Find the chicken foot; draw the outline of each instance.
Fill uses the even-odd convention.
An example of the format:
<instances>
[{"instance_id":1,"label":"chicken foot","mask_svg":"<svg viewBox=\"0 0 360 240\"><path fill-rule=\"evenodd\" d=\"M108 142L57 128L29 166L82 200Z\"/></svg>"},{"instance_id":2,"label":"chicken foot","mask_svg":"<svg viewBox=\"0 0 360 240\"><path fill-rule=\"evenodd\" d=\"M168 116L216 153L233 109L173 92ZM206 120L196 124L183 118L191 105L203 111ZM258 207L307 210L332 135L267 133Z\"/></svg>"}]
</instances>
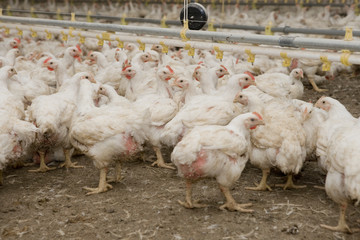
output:
<instances>
[{"instance_id":1,"label":"chicken foot","mask_svg":"<svg viewBox=\"0 0 360 240\"><path fill-rule=\"evenodd\" d=\"M64 148L63 150L65 158L65 162L59 166L62 167L66 167L66 169L71 168L84 168L84 166L76 166L77 162L72 162L71 159L71 151L70 149L66 149Z\"/></svg>"},{"instance_id":2,"label":"chicken foot","mask_svg":"<svg viewBox=\"0 0 360 240\"><path fill-rule=\"evenodd\" d=\"M120 161L116 161L115 166L114 172L114 176L110 177L107 178L107 183L113 183L113 182L117 183L121 181L121 180L125 177L121 176L121 163Z\"/></svg>"},{"instance_id":3,"label":"chicken foot","mask_svg":"<svg viewBox=\"0 0 360 240\"><path fill-rule=\"evenodd\" d=\"M349 233L357 232L360 230L358 229L353 229L353 230L349 228L346 222L346 217L345 215L347 207L347 203L340 205L340 214L338 224L337 226L332 226L321 224L320 226L323 228L330 229L328 230L335 231Z\"/></svg>"},{"instance_id":4,"label":"chicken foot","mask_svg":"<svg viewBox=\"0 0 360 240\"><path fill-rule=\"evenodd\" d=\"M284 190L289 189L295 189L304 188L307 186L305 185L295 185L293 182L293 176L292 174L288 174L287 178L287 182L284 184L277 184L274 186L283 187Z\"/></svg>"},{"instance_id":5,"label":"chicken foot","mask_svg":"<svg viewBox=\"0 0 360 240\"><path fill-rule=\"evenodd\" d=\"M262 178L259 184L254 184L258 187L245 187L246 190L263 191L267 191L265 190L272 191L271 187L266 183L267 181L267 177L268 177L270 173L270 169L263 169L262 172Z\"/></svg>"},{"instance_id":6,"label":"chicken foot","mask_svg":"<svg viewBox=\"0 0 360 240\"><path fill-rule=\"evenodd\" d=\"M329 90L327 89L320 89L315 82L313 78L314 77L308 77L308 79L313 88L316 92L324 92Z\"/></svg>"},{"instance_id":7,"label":"chicken foot","mask_svg":"<svg viewBox=\"0 0 360 240\"><path fill-rule=\"evenodd\" d=\"M99 193L105 192L113 188L112 185L108 184L106 181L107 169L105 168L101 168L100 171L99 184L97 188L82 187L82 188L90 192L86 193L86 195L98 194Z\"/></svg>"},{"instance_id":8,"label":"chicken foot","mask_svg":"<svg viewBox=\"0 0 360 240\"><path fill-rule=\"evenodd\" d=\"M153 162L151 166L156 166L170 169L174 169L175 171L175 167L169 165L165 163L162 155L161 150L159 147L153 147L154 150L156 154L157 158L158 159L154 162Z\"/></svg>"},{"instance_id":9,"label":"chicken foot","mask_svg":"<svg viewBox=\"0 0 360 240\"><path fill-rule=\"evenodd\" d=\"M249 209L245 209L245 207L253 206L252 205L252 203L241 204L237 203L233 197L232 196L228 187L225 187L221 185L219 185L220 190L221 190L224 195L226 199L226 203L221 206L220 207L221 210L224 210L225 208L231 211L248 212L252 212L255 210Z\"/></svg>"},{"instance_id":10,"label":"chicken foot","mask_svg":"<svg viewBox=\"0 0 360 240\"><path fill-rule=\"evenodd\" d=\"M52 168L47 166L45 163L45 153L46 152L42 151L37 152L39 153L40 159L40 167L38 169L32 170L27 170L30 172L46 172L51 170L55 170L56 168L57 167L52 167Z\"/></svg>"},{"instance_id":11,"label":"chicken foot","mask_svg":"<svg viewBox=\"0 0 360 240\"><path fill-rule=\"evenodd\" d=\"M178 203L186 208L190 208L190 209L194 208L198 208L207 207L207 205L203 204L199 204L197 200L193 201L192 198L192 181L190 180L186 180L186 198L185 202L178 200Z\"/></svg>"}]
</instances>

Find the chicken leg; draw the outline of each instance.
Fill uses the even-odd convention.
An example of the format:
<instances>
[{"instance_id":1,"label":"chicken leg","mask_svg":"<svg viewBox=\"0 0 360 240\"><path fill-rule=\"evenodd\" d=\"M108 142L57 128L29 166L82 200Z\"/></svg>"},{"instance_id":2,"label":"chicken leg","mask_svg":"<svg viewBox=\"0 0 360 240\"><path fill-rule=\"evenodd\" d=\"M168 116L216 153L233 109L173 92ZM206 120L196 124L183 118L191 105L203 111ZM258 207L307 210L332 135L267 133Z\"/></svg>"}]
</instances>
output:
<instances>
[{"instance_id":1,"label":"chicken leg","mask_svg":"<svg viewBox=\"0 0 360 240\"><path fill-rule=\"evenodd\" d=\"M267 191L266 190L272 191L271 187L267 185L267 178L270 173L270 169L263 169L262 172L262 178L260 183L258 184L255 183L255 185L258 187L245 187L246 190L263 191Z\"/></svg>"},{"instance_id":2,"label":"chicken leg","mask_svg":"<svg viewBox=\"0 0 360 240\"><path fill-rule=\"evenodd\" d=\"M252 203L242 204L236 203L235 199L232 196L228 187L225 187L219 184L219 187L226 199L226 203L221 206L220 207L221 210L224 210L225 208L231 211L249 212L253 212L255 210L249 209L245 209L245 207L253 206L252 205Z\"/></svg>"},{"instance_id":3,"label":"chicken leg","mask_svg":"<svg viewBox=\"0 0 360 240\"><path fill-rule=\"evenodd\" d=\"M318 92L324 92L329 90L327 89L320 89L315 82L313 77L308 77L308 79L314 90Z\"/></svg>"},{"instance_id":4,"label":"chicken leg","mask_svg":"<svg viewBox=\"0 0 360 240\"><path fill-rule=\"evenodd\" d=\"M197 201L192 201L192 181L187 179L186 182L186 198L185 202L178 200L179 204L185 207L186 208L200 208L208 206L206 205L197 203L199 202Z\"/></svg>"},{"instance_id":5,"label":"chicken leg","mask_svg":"<svg viewBox=\"0 0 360 240\"><path fill-rule=\"evenodd\" d=\"M336 231L348 233L353 233L353 232L348 226L346 223L346 219L345 215L347 207L347 203L340 205L340 214L338 224L337 226L332 226L321 224L320 226L324 228L328 229L332 231Z\"/></svg>"},{"instance_id":6,"label":"chicken leg","mask_svg":"<svg viewBox=\"0 0 360 240\"><path fill-rule=\"evenodd\" d=\"M105 168L101 168L100 171L99 184L97 188L93 188L85 187L82 188L89 191L86 195L89 195L96 194L108 191L108 190L114 188L111 185L106 182L107 169Z\"/></svg>"},{"instance_id":7,"label":"chicken leg","mask_svg":"<svg viewBox=\"0 0 360 240\"><path fill-rule=\"evenodd\" d=\"M116 161L115 166L114 176L110 177L107 179L107 183L111 183L113 182L117 183L121 181L124 177L121 176L121 163L120 161Z\"/></svg>"},{"instance_id":8,"label":"chicken leg","mask_svg":"<svg viewBox=\"0 0 360 240\"><path fill-rule=\"evenodd\" d=\"M32 170L27 170L30 172L45 172L56 169L56 167L51 168L46 165L45 162L45 151L39 151L38 154L39 152L40 160L40 167L38 169Z\"/></svg>"},{"instance_id":9,"label":"chicken leg","mask_svg":"<svg viewBox=\"0 0 360 240\"><path fill-rule=\"evenodd\" d=\"M293 182L293 178L292 180L293 175L292 174L288 174L287 178L287 182L284 184L276 184L276 186L283 187L284 190L289 189L295 189L304 188L307 186L305 185L295 185Z\"/></svg>"},{"instance_id":10,"label":"chicken leg","mask_svg":"<svg viewBox=\"0 0 360 240\"><path fill-rule=\"evenodd\" d=\"M159 147L155 147L155 145L153 148L156 154L157 158L157 159L154 163L153 162L151 166L155 166L171 169L175 169L175 167L173 167L165 163L162 155L161 150Z\"/></svg>"},{"instance_id":11,"label":"chicken leg","mask_svg":"<svg viewBox=\"0 0 360 240\"><path fill-rule=\"evenodd\" d=\"M74 162L74 164L71 160L71 151L70 149L66 149L64 148L63 150L65 158L65 162L59 166L62 167L66 167L66 169L71 168L84 168L84 166L76 166L77 162Z\"/></svg>"}]
</instances>

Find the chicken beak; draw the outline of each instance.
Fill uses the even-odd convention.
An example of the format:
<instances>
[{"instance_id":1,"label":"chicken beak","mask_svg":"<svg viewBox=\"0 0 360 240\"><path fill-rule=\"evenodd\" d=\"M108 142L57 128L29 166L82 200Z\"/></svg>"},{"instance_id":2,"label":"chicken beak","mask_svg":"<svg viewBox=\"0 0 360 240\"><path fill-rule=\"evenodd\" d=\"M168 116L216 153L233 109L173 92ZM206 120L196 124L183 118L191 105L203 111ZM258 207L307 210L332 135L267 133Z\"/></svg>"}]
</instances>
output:
<instances>
[{"instance_id":1,"label":"chicken beak","mask_svg":"<svg viewBox=\"0 0 360 240\"><path fill-rule=\"evenodd\" d=\"M258 120L258 125L265 125L265 122L262 120Z\"/></svg>"},{"instance_id":2,"label":"chicken beak","mask_svg":"<svg viewBox=\"0 0 360 240\"><path fill-rule=\"evenodd\" d=\"M303 78L304 78L304 76L303 72L301 72L300 77Z\"/></svg>"}]
</instances>

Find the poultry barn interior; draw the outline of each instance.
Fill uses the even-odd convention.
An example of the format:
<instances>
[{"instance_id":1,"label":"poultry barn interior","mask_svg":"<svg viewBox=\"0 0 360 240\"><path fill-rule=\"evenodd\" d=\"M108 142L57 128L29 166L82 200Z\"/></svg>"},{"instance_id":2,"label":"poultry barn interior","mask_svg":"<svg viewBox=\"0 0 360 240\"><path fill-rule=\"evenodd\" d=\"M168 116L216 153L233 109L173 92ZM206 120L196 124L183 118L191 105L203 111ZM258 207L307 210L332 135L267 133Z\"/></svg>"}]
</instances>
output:
<instances>
[{"instance_id":1,"label":"poultry barn interior","mask_svg":"<svg viewBox=\"0 0 360 240\"><path fill-rule=\"evenodd\" d=\"M164 0L128 1L24 0L1 0L0 24L0 239L292 239L360 239L360 135L359 110L360 21L358 0L202 0L194 1Z\"/></svg>"}]
</instances>

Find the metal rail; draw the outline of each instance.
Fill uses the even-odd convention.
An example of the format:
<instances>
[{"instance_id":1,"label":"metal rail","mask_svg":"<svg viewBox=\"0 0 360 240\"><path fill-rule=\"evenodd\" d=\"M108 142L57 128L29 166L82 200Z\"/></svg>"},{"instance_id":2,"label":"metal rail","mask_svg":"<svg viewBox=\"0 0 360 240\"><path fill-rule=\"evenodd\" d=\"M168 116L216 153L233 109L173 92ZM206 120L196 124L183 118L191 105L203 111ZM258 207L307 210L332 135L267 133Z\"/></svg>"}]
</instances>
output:
<instances>
[{"instance_id":1,"label":"metal rail","mask_svg":"<svg viewBox=\"0 0 360 240\"><path fill-rule=\"evenodd\" d=\"M271 30L273 32L291 33L308 34L327 35L334 36L345 36L345 30L333 29L321 29L299 28L295 28L288 26L282 27L272 27ZM76 14L76 18L88 18L89 16L93 19L99 19L111 21L120 21L124 20L125 22L140 23L158 24L159 26L163 21L160 19L132 18L130 17L124 18L113 16L96 15L80 14ZM214 28L231 29L247 30L251 31L264 32L266 27L264 26L247 25L243 25L220 23L221 24L213 23ZM54 16L59 14L63 16L71 17L71 13L62 13L39 11L17 10L12 10L13 13L21 13L45 15ZM179 26L183 26L179 20L165 20L164 22L166 25ZM354 29L353 36L360 36L360 31Z\"/></svg>"},{"instance_id":2,"label":"metal rail","mask_svg":"<svg viewBox=\"0 0 360 240\"><path fill-rule=\"evenodd\" d=\"M320 49L339 50L346 49L352 51L360 51L360 41L349 41L330 39L308 38L301 37L281 36L258 35L254 34L241 34L229 32L192 31L191 29L185 32L187 38L194 39L209 40L213 42L222 41L233 43L237 42L242 43L246 43L272 45L284 47L303 48ZM82 22L64 21L45 19L17 17L1 16L0 21L7 23L37 24L41 25L63 27L67 28L71 27L83 29L88 29L104 31L129 33L141 35L152 35L164 37L164 36L180 38L181 37L179 29L160 28L137 26L133 26L110 24L94 23Z\"/></svg>"}]
</instances>

